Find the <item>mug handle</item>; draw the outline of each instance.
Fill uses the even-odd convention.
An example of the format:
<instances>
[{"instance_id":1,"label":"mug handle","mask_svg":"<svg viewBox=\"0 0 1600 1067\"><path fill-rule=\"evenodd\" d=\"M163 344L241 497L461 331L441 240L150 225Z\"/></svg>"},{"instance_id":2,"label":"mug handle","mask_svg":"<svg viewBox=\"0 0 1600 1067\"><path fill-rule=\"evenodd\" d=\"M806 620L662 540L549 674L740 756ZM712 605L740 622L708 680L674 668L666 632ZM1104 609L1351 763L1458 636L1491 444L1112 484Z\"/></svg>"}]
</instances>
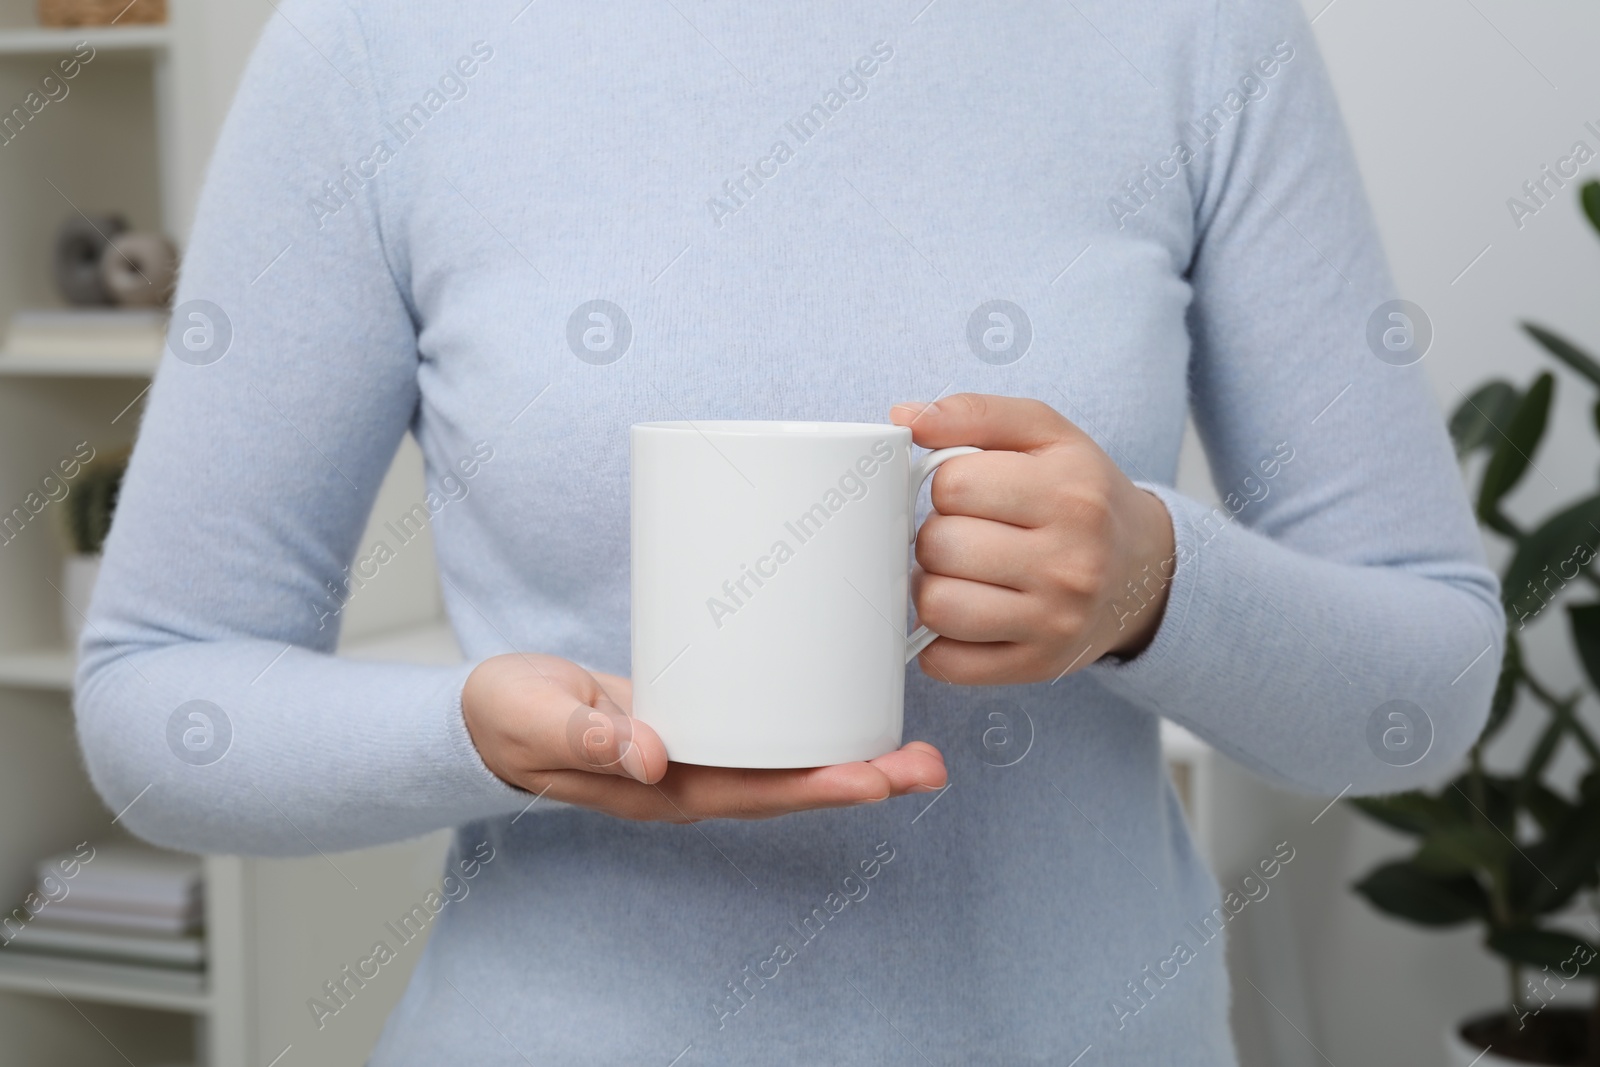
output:
<instances>
[{"instance_id":1,"label":"mug handle","mask_svg":"<svg viewBox=\"0 0 1600 1067\"><path fill-rule=\"evenodd\" d=\"M958 446L931 451L921 458L911 472L908 511L911 517L910 544L915 542L918 530L915 523L916 500L922 486L941 464L955 457L979 452L983 450L973 446ZM919 625L907 639L905 659L907 665L940 636L924 625Z\"/></svg>"}]
</instances>

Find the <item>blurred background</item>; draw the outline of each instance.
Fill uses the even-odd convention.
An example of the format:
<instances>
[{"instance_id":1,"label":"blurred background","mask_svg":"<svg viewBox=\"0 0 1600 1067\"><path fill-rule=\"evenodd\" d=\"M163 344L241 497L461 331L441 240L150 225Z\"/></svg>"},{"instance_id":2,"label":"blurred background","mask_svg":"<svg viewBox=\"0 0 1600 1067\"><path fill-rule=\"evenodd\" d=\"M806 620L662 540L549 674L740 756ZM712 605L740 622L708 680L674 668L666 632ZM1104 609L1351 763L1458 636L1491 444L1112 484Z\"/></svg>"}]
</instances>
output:
<instances>
[{"instance_id":1,"label":"blurred background","mask_svg":"<svg viewBox=\"0 0 1600 1067\"><path fill-rule=\"evenodd\" d=\"M189 1064L264 1067L362 1063L420 951L425 929L373 980L353 982L345 971L438 884L443 836L367 852L282 861L160 856L129 847L89 786L72 738L70 642L114 500L120 449L131 442L166 324L105 262L112 257L159 281L183 246L206 160L251 45L275 7L265 0L0 0L0 507L0 706L0 910L0 1011L0 1065ZM1513 522L1530 525L1595 487L1597 385L1550 359L1517 323L1533 319L1588 347L1600 346L1600 241L1579 209L1579 184L1600 176L1600 7L1575 0L1528 5L1503 0L1309 0L1305 10L1330 68L1402 296L1422 309L1434 332L1425 362L1444 416L1492 377L1525 389L1538 371L1555 371L1548 434L1503 509ZM1225 890L1286 842L1296 857L1230 927L1235 1031L1245 1065L1449 1064L1443 1034L1466 1016L1505 1004L1508 975L1475 924L1435 929L1389 918L1350 888L1381 862L1409 854L1415 843L1340 802L1278 794L1177 731L1168 754L1196 833ZM457 655L443 622L430 552L401 556L345 612L344 654L445 662ZM1560 611L1548 611L1522 634L1525 659L1553 693L1589 687ZM1485 755L1489 767L1520 768L1550 717L1523 695ZM420 458L408 441L373 512L385 516L423 495ZM1589 764L1571 733L1556 736L1546 779L1568 792ZM1179 488L1214 499L1199 449L1189 441ZM1581 926L1595 911L1583 893L1558 918ZM1578 141L1587 146L1578 178L1546 178L1573 157ZM1463 468L1475 487L1499 429ZM1593 982L1571 981L1559 999L1591 1002ZM1578 721L1598 723L1592 694L1574 705Z\"/></svg>"}]
</instances>

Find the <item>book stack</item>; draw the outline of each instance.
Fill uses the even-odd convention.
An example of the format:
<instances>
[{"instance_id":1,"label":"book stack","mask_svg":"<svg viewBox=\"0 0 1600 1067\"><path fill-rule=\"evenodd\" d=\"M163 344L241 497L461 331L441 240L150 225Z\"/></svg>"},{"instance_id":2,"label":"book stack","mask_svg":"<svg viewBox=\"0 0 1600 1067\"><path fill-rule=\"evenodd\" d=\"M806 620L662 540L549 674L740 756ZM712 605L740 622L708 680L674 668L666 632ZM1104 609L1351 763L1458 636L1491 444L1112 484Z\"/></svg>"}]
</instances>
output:
<instances>
[{"instance_id":1,"label":"book stack","mask_svg":"<svg viewBox=\"0 0 1600 1067\"><path fill-rule=\"evenodd\" d=\"M108 963L197 971L204 967L204 941L200 931L203 908L200 858L166 851L133 842L94 845L91 859L83 860L88 850L47 858L38 864L37 899L46 901L7 946L7 950ZM70 878L62 875L67 869L76 871Z\"/></svg>"}]
</instances>

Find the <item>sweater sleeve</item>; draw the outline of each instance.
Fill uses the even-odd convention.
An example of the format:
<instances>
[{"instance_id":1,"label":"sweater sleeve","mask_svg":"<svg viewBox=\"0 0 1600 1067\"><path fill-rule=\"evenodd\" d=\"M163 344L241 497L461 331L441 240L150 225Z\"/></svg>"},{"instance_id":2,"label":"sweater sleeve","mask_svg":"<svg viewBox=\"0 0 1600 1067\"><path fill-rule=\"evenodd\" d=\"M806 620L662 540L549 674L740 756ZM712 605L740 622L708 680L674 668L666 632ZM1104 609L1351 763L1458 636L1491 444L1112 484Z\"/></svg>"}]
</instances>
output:
<instances>
[{"instance_id":1,"label":"sweater sleeve","mask_svg":"<svg viewBox=\"0 0 1600 1067\"><path fill-rule=\"evenodd\" d=\"M334 194L326 184L370 154L379 127L360 23L342 4L287 1L270 21L247 71L211 163L175 303L173 325L126 478L82 642L75 701L78 734L95 788L134 832L162 845L197 851L291 854L371 845L522 808L531 797L497 779L480 760L462 721L459 693L470 666L444 668L356 662L334 658L341 590L379 486L418 405L416 338L411 312L385 254L377 199L381 181Z\"/></svg>"},{"instance_id":2,"label":"sweater sleeve","mask_svg":"<svg viewBox=\"0 0 1600 1067\"><path fill-rule=\"evenodd\" d=\"M1283 785L1328 793L1393 791L1440 778L1470 746L1482 726L1500 664L1505 622L1446 432L1420 365L1405 364L1422 354L1427 328L1413 313L1413 349L1392 352L1381 343L1383 330L1404 325L1379 307L1396 298L1335 101L1309 27L1293 0L1250 0L1219 5L1215 64L1194 121L1183 134L1195 151L1189 179L1196 208L1190 318L1192 411L1222 503L1215 509L1154 485L1174 519L1178 550L1163 621L1151 645L1133 660L1101 660L1087 672L1118 695L1173 719L1236 760Z\"/></svg>"}]
</instances>

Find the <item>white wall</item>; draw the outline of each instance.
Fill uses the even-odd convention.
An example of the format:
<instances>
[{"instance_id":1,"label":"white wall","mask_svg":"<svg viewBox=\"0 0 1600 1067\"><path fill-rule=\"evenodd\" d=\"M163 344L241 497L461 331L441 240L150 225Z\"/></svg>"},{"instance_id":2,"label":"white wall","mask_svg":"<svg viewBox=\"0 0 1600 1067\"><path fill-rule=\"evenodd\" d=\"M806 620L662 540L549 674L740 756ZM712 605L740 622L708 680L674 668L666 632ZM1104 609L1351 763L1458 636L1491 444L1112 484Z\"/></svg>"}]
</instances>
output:
<instances>
[{"instance_id":1,"label":"white wall","mask_svg":"<svg viewBox=\"0 0 1600 1067\"><path fill-rule=\"evenodd\" d=\"M1600 137L1584 128L1585 120L1600 128L1599 6L1574 0L1533 5L1505 0L1303 0L1332 74L1402 295L1428 311L1437 335L1425 364L1446 412L1486 377L1501 376L1523 385L1550 362L1515 326L1530 317L1600 351L1600 242L1579 216L1575 183L1518 229L1505 202L1580 139L1600 151ZM1279 840L1290 840L1298 851L1276 894L1245 912L1231 951L1236 975L1251 977L1263 993L1236 979L1235 1025L1245 1063L1443 1066L1440 1033L1449 1022L1504 996L1505 974L1478 946L1474 932L1434 934L1381 918L1349 892L1349 885L1378 861L1405 852L1406 842L1337 807L1311 825L1321 805L1290 801L1236 777L1229 787L1236 832L1215 862L1222 881ZM1595 488L1597 449L1591 412L1598 393L1573 375L1560 370L1553 430L1508 510L1525 524ZM1560 618L1553 612L1529 630L1532 662L1559 691L1581 684ZM1514 762L1542 716L1523 707L1493 757ZM1582 178L1600 177L1600 165L1590 164ZM1558 770L1578 762L1567 752ZM1592 701L1584 717L1596 722Z\"/></svg>"}]
</instances>

